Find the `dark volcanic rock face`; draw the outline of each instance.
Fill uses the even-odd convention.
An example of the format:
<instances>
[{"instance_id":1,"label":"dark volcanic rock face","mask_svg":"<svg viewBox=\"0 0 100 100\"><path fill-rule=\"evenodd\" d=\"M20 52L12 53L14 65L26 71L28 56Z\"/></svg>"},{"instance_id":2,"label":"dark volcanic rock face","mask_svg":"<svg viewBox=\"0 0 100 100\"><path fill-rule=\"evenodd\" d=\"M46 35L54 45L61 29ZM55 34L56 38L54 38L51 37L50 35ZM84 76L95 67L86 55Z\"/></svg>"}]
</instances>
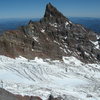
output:
<instances>
[{"instance_id":1,"label":"dark volcanic rock face","mask_svg":"<svg viewBox=\"0 0 100 100\"><path fill-rule=\"evenodd\" d=\"M64 56L74 56L81 60L85 62L92 62L99 61L100 59L100 45L99 40L94 32L91 31L85 28L81 25L72 23L72 22L61 13L54 7L49 3L46 7L46 10L43 18L39 21L38 22L34 22L30 21L28 24L28 25L20 27L20 29L15 31L8 31L4 34L0 36L0 54L1 54L12 57L20 56L20 55L25 57L28 58L33 58L36 56L44 58L59 59L61 59L63 55Z\"/></svg>"},{"instance_id":2,"label":"dark volcanic rock face","mask_svg":"<svg viewBox=\"0 0 100 100\"><path fill-rule=\"evenodd\" d=\"M8 92L3 89L0 88L0 100L18 100L14 95Z\"/></svg>"},{"instance_id":3,"label":"dark volcanic rock face","mask_svg":"<svg viewBox=\"0 0 100 100\"><path fill-rule=\"evenodd\" d=\"M39 97L31 96L27 96L15 95L5 90L0 88L0 100L43 100Z\"/></svg>"},{"instance_id":4,"label":"dark volcanic rock face","mask_svg":"<svg viewBox=\"0 0 100 100\"><path fill-rule=\"evenodd\" d=\"M65 100L61 97L58 97L54 98L51 94L48 99L49 100Z\"/></svg>"},{"instance_id":5,"label":"dark volcanic rock face","mask_svg":"<svg viewBox=\"0 0 100 100\"><path fill-rule=\"evenodd\" d=\"M30 47L31 48L32 47L31 43L32 45L32 39L26 35L21 31L19 30L15 30L17 31L8 31L4 34L1 36L0 37L0 54L7 55L5 56L15 57L21 55L23 56L27 54L27 57L30 57L31 53Z\"/></svg>"}]
</instances>

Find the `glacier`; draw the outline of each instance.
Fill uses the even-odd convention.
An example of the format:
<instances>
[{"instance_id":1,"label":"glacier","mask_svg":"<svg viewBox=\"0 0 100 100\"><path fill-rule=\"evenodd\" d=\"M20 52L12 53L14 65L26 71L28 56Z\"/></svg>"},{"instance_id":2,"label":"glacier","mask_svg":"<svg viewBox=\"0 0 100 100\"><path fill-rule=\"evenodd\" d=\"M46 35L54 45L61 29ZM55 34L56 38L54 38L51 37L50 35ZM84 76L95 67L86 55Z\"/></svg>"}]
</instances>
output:
<instances>
[{"instance_id":1,"label":"glacier","mask_svg":"<svg viewBox=\"0 0 100 100\"><path fill-rule=\"evenodd\" d=\"M56 60L44 59L36 57L32 60L30 60L20 56L21 57L15 58L15 59L0 55L0 87L5 89L15 94L34 96L38 96L45 100L50 96L48 95L52 95L55 97L61 96L65 100L100 100L100 64L86 64L82 62L76 58L72 56L70 57L64 57L63 56L62 61ZM73 97L75 99L70 99Z\"/></svg>"}]
</instances>

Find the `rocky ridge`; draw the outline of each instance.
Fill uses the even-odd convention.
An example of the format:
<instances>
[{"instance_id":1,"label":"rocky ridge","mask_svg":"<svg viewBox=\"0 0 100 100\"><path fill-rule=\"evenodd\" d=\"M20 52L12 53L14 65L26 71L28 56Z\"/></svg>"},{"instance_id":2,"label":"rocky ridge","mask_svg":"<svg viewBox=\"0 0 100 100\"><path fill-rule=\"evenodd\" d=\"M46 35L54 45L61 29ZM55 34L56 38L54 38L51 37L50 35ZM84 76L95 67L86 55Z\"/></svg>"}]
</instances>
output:
<instances>
[{"instance_id":1,"label":"rocky ridge","mask_svg":"<svg viewBox=\"0 0 100 100\"><path fill-rule=\"evenodd\" d=\"M41 98L33 96L27 96L15 95L1 88L0 89L0 100L43 100Z\"/></svg>"},{"instance_id":2,"label":"rocky ridge","mask_svg":"<svg viewBox=\"0 0 100 100\"><path fill-rule=\"evenodd\" d=\"M16 95L9 92L4 89L0 88L0 100L43 100L39 97L35 96L29 96L25 95L27 96ZM62 100L62 98L60 97L54 98L51 94L48 98L48 100Z\"/></svg>"},{"instance_id":3,"label":"rocky ridge","mask_svg":"<svg viewBox=\"0 0 100 100\"><path fill-rule=\"evenodd\" d=\"M34 22L30 20L28 24L26 26L22 26L18 29L14 31L8 31L4 33L4 34L0 36L0 55L3 55L15 58L15 57L22 56L26 57L27 58L32 59L37 56L38 57L45 58L58 59L62 59L62 56L74 56L84 62L96 62L100 61L100 37L96 35L96 33L85 28L81 25L72 23L72 22L61 13L50 3L48 4L47 4L44 16L40 21Z\"/></svg>"}]
</instances>

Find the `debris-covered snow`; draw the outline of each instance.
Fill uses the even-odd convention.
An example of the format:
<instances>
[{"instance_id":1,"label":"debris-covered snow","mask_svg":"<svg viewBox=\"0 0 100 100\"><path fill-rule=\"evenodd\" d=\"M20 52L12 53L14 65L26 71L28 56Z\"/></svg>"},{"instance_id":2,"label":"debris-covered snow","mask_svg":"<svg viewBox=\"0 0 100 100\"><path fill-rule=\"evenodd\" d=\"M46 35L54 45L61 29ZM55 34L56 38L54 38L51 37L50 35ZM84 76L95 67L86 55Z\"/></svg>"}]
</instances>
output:
<instances>
[{"instance_id":1,"label":"debris-covered snow","mask_svg":"<svg viewBox=\"0 0 100 100\"><path fill-rule=\"evenodd\" d=\"M66 21L65 25L67 26L69 23Z\"/></svg>"},{"instance_id":2,"label":"debris-covered snow","mask_svg":"<svg viewBox=\"0 0 100 100\"><path fill-rule=\"evenodd\" d=\"M65 28L67 28L67 27L69 24L70 23L66 21L65 24Z\"/></svg>"},{"instance_id":3,"label":"debris-covered snow","mask_svg":"<svg viewBox=\"0 0 100 100\"><path fill-rule=\"evenodd\" d=\"M60 45L60 43L54 40L54 44L55 43L59 45Z\"/></svg>"},{"instance_id":4,"label":"debris-covered snow","mask_svg":"<svg viewBox=\"0 0 100 100\"><path fill-rule=\"evenodd\" d=\"M68 54L67 53L66 49L65 49L61 47L60 48L63 52L64 50L64 53Z\"/></svg>"},{"instance_id":5,"label":"debris-covered snow","mask_svg":"<svg viewBox=\"0 0 100 100\"><path fill-rule=\"evenodd\" d=\"M85 55L90 56L90 54L86 52L85 51Z\"/></svg>"},{"instance_id":6,"label":"debris-covered snow","mask_svg":"<svg viewBox=\"0 0 100 100\"><path fill-rule=\"evenodd\" d=\"M66 39L67 39L67 37L67 36L63 38Z\"/></svg>"},{"instance_id":7,"label":"debris-covered snow","mask_svg":"<svg viewBox=\"0 0 100 100\"><path fill-rule=\"evenodd\" d=\"M96 35L97 41L89 41L94 44L96 49L100 49L99 43L100 44L98 40L100 39L100 35Z\"/></svg>"},{"instance_id":8,"label":"debris-covered snow","mask_svg":"<svg viewBox=\"0 0 100 100\"><path fill-rule=\"evenodd\" d=\"M100 64L85 64L83 63L79 60L74 57L63 57L63 59L62 61L56 60L52 61L49 59L43 59L45 60L36 57L34 60L29 60L22 57L21 57L14 59L8 57L2 56L0 56L0 79L1 81L0 86L6 89L11 92L16 94L27 95L34 95L42 97L43 100L47 100L48 96L51 94L55 96L55 97L60 95L61 96L67 100L100 100ZM70 99L73 98L75 99Z\"/></svg>"},{"instance_id":9,"label":"debris-covered snow","mask_svg":"<svg viewBox=\"0 0 100 100\"><path fill-rule=\"evenodd\" d=\"M50 25L56 28L58 27L57 23L49 23Z\"/></svg>"},{"instance_id":10,"label":"debris-covered snow","mask_svg":"<svg viewBox=\"0 0 100 100\"><path fill-rule=\"evenodd\" d=\"M41 29L41 32L44 33L46 31L43 29Z\"/></svg>"},{"instance_id":11,"label":"debris-covered snow","mask_svg":"<svg viewBox=\"0 0 100 100\"><path fill-rule=\"evenodd\" d=\"M100 39L100 35L96 35L97 39Z\"/></svg>"},{"instance_id":12,"label":"debris-covered snow","mask_svg":"<svg viewBox=\"0 0 100 100\"><path fill-rule=\"evenodd\" d=\"M38 40L38 37L33 36L33 38L36 42L40 42Z\"/></svg>"},{"instance_id":13,"label":"debris-covered snow","mask_svg":"<svg viewBox=\"0 0 100 100\"><path fill-rule=\"evenodd\" d=\"M95 46L96 49L100 49L99 44L99 42L97 41L93 42L95 41L91 41Z\"/></svg>"}]
</instances>

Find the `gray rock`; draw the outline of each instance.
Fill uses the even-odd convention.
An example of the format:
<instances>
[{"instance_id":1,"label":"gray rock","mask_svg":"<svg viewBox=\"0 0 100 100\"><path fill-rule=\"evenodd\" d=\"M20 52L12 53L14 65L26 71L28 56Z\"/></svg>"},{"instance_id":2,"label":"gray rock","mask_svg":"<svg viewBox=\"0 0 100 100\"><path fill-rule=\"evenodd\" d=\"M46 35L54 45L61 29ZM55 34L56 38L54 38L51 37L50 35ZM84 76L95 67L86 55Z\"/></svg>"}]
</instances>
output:
<instances>
[{"instance_id":1,"label":"gray rock","mask_svg":"<svg viewBox=\"0 0 100 100\"><path fill-rule=\"evenodd\" d=\"M82 61L87 63L88 62L94 63L95 62L100 61L100 56L99 58L100 53L100 49L95 48L95 45L91 42L95 42L100 40L97 40L96 33L92 32L92 31L85 28L82 25L76 24L73 23L60 12L50 3L48 5L47 3L46 10L44 16L41 20L36 22L30 21L29 21L28 25L24 26L21 26L18 30L12 31L8 31L4 33L4 34L0 36L0 53L1 55L5 55L11 57L16 57L20 55L30 59L32 59L37 56L38 57L45 58L58 59L62 60L62 56L74 56L81 60Z\"/></svg>"}]
</instances>

